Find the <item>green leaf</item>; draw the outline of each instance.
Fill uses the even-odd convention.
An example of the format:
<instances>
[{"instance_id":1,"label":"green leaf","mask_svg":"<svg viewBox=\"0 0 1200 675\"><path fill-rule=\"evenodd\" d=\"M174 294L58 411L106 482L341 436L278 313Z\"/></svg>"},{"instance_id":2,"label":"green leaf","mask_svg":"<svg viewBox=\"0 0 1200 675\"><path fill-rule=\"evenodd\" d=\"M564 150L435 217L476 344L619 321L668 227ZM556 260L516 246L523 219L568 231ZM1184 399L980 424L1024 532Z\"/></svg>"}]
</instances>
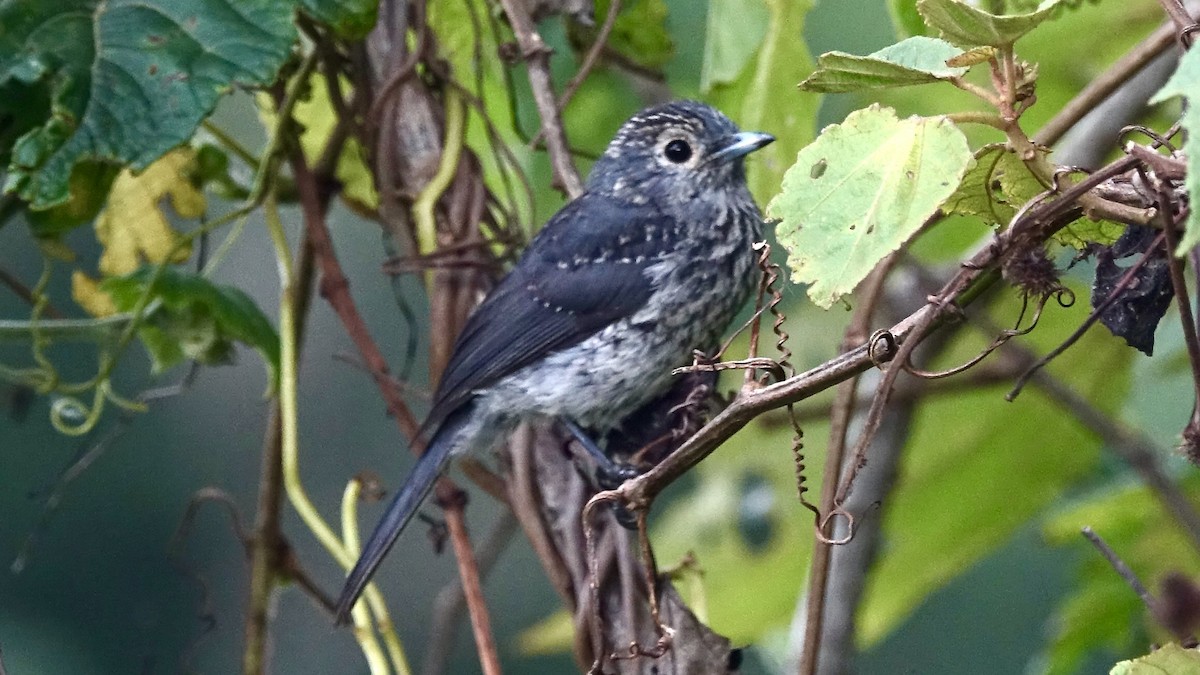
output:
<instances>
[{"instance_id":1,"label":"green leaf","mask_svg":"<svg viewBox=\"0 0 1200 675\"><path fill-rule=\"evenodd\" d=\"M942 40L919 36L913 37L866 56L859 56L838 52L830 52L819 57L817 70L799 85L801 89L814 92L833 93L906 86L943 81L966 73L968 68L953 68L946 65L946 60L962 54L962 50Z\"/></svg>"},{"instance_id":2,"label":"green leaf","mask_svg":"<svg viewBox=\"0 0 1200 675\"><path fill-rule=\"evenodd\" d=\"M0 86L12 81L48 83L51 99L51 117L19 139L14 147L5 190L16 193L39 209L67 201L73 166L86 159L127 163L139 170L189 138L220 97L235 86L258 85L272 81L296 39L292 0L113 0L101 3L94 0L42 0L38 2L0 2Z\"/></svg>"},{"instance_id":3,"label":"green leaf","mask_svg":"<svg viewBox=\"0 0 1200 675\"><path fill-rule=\"evenodd\" d=\"M887 0L887 6L895 32L898 36L907 37L923 35L927 33L927 28L917 9L915 0Z\"/></svg>"},{"instance_id":4,"label":"green leaf","mask_svg":"<svg viewBox=\"0 0 1200 675\"><path fill-rule=\"evenodd\" d=\"M744 68L735 82L713 87L709 101L730 115L743 129L769 132L776 136L777 141L757 152L748 163L748 183L753 194L760 203L777 193L784 172L792 163L797 153L814 135L821 98L798 91L794 85L812 72L813 62L803 39L805 17L812 6L812 0L765 0L771 16L752 67Z\"/></svg>"},{"instance_id":5,"label":"green leaf","mask_svg":"<svg viewBox=\"0 0 1200 675\"><path fill-rule=\"evenodd\" d=\"M930 27L938 30L943 38L962 47L971 47L985 45L1000 47L1009 46L1043 22L1055 16L1062 0L1045 0L1038 5L1036 10L1028 13L1009 15L997 15L986 12L960 0L918 0L917 9Z\"/></svg>"},{"instance_id":6,"label":"green leaf","mask_svg":"<svg viewBox=\"0 0 1200 675\"><path fill-rule=\"evenodd\" d=\"M319 161L337 125L338 117L333 105L328 79L321 73L315 73L310 77L307 97L297 103L293 112L293 118L302 125L303 131L300 135L300 143L307 159L311 164ZM344 141L335 169L335 176L341 185L340 196L350 205L360 212L369 213L378 208L379 198L375 188L374 177L367 165L366 155L358 139L352 136ZM273 128L277 123L274 103L266 93L258 95L259 113L266 128ZM347 98L352 95L352 85L343 78L340 91Z\"/></svg>"},{"instance_id":7,"label":"green leaf","mask_svg":"<svg viewBox=\"0 0 1200 675\"><path fill-rule=\"evenodd\" d=\"M888 548L873 571L859 618L860 637L865 644L874 643L896 627L930 594L1000 547L1033 518L1094 475L1100 458L1101 441L1061 408L1058 400L1030 386L1012 404L1003 400L1009 383L926 399L914 420L898 485L885 504L885 540ZM1131 352L1122 341L1101 331L1092 331L1051 365L1051 373L1107 415L1117 408L1128 390ZM1029 348L1039 353L1055 346L1089 313L1085 302L1073 307L1044 314ZM945 368L965 362L990 342L990 336L976 335L959 341L933 367ZM996 316L1017 316L1022 302L1011 292L994 311Z\"/></svg>"},{"instance_id":8,"label":"green leaf","mask_svg":"<svg viewBox=\"0 0 1200 675\"><path fill-rule=\"evenodd\" d=\"M998 174L1003 172L1002 162L1007 157L1014 154L1003 144L990 144L982 147L974 153L975 161L965 174L959 187L943 206L945 212L978 216L990 224L1005 225L1010 222L1016 211L1016 207L1009 203L1001 187Z\"/></svg>"},{"instance_id":9,"label":"green leaf","mask_svg":"<svg viewBox=\"0 0 1200 675\"><path fill-rule=\"evenodd\" d=\"M707 18L707 30L700 76L700 91L707 94L717 85L734 83L752 59L759 47L771 21L771 12L761 0L710 0Z\"/></svg>"},{"instance_id":10,"label":"green leaf","mask_svg":"<svg viewBox=\"0 0 1200 675\"><path fill-rule=\"evenodd\" d=\"M350 40L363 39L375 25L379 0L301 0L301 5L305 11L320 22L330 26L339 37Z\"/></svg>"},{"instance_id":11,"label":"green leaf","mask_svg":"<svg viewBox=\"0 0 1200 675\"><path fill-rule=\"evenodd\" d=\"M1049 675L1063 675L1076 672L1085 658L1099 646L1122 654L1137 655L1147 640L1138 634L1147 610L1127 584L1079 533L1083 526L1090 526L1105 540L1143 581L1150 585L1168 573L1176 572L1195 577L1200 573L1189 539L1165 513L1157 496L1144 486L1114 486L1108 485L1052 517L1042 529L1049 542L1078 549L1082 561L1074 590L1057 610L1056 630L1048 653ZM1179 486L1193 500L1200 496L1200 480L1193 474Z\"/></svg>"},{"instance_id":12,"label":"green leaf","mask_svg":"<svg viewBox=\"0 0 1200 675\"><path fill-rule=\"evenodd\" d=\"M897 118L894 111L873 106L850 114L843 123L826 128L818 139L799 153L796 163L785 175L781 193L768 204L768 217L781 219L776 231L781 244L788 250L793 282L811 284L807 294L818 305L827 308L856 286L881 259L904 244L957 188L973 157L961 130L944 118Z\"/></svg>"},{"instance_id":13,"label":"green leaf","mask_svg":"<svg viewBox=\"0 0 1200 675\"><path fill-rule=\"evenodd\" d=\"M33 233L39 237L56 236L91 221L103 207L119 171L117 167L107 164L89 161L77 164L72 172L69 183L70 198L64 202L44 210L28 211L27 218Z\"/></svg>"},{"instance_id":14,"label":"green leaf","mask_svg":"<svg viewBox=\"0 0 1200 675\"><path fill-rule=\"evenodd\" d=\"M1003 144L989 144L976 151L974 165L968 171L958 189L942 207L946 212L977 216L990 224L1006 227L1022 206L1043 194L1045 189L1023 161ZM1082 250L1090 243L1111 244L1121 235L1125 226L1105 220L1095 221L1082 217L1066 226L1053 236L1058 244Z\"/></svg>"},{"instance_id":15,"label":"green leaf","mask_svg":"<svg viewBox=\"0 0 1200 675\"><path fill-rule=\"evenodd\" d=\"M1200 50L1189 50L1184 53L1176 70L1165 85L1150 99L1150 103L1160 103L1178 96L1186 98L1188 103L1184 108L1181 120L1187 133L1182 150L1187 157L1187 169L1186 185L1192 204L1200 204L1200 97L1196 96L1200 88ZM1182 256L1200 244L1200 209L1192 208L1189 213L1185 231L1175 252L1176 256Z\"/></svg>"},{"instance_id":16,"label":"green leaf","mask_svg":"<svg viewBox=\"0 0 1200 675\"><path fill-rule=\"evenodd\" d=\"M1172 642L1145 656L1116 664L1110 671L1110 675L1162 675L1166 673L1173 675L1200 675L1200 651L1183 647Z\"/></svg>"},{"instance_id":17,"label":"green leaf","mask_svg":"<svg viewBox=\"0 0 1200 675\"><path fill-rule=\"evenodd\" d=\"M151 297L163 303L139 329L139 335L151 356L157 373L187 358L207 364L227 363L233 357L232 341L239 341L259 351L268 368L272 387L277 378L280 358L278 334L251 298L236 287L216 284L199 275L168 266L154 285ZM155 274L156 266L146 266L126 276L107 279L100 286L108 293L119 311L131 311Z\"/></svg>"}]
</instances>

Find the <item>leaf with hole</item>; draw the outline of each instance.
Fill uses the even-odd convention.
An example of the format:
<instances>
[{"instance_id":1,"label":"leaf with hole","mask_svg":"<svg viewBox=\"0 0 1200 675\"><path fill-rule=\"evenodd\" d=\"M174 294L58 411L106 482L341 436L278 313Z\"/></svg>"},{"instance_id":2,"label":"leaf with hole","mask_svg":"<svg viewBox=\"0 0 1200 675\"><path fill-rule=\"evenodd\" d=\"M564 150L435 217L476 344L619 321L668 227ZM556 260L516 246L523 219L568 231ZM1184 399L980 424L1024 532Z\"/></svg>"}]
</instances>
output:
<instances>
[{"instance_id":1,"label":"leaf with hole","mask_svg":"<svg viewBox=\"0 0 1200 675\"><path fill-rule=\"evenodd\" d=\"M962 132L945 118L897 118L893 110L873 106L850 114L842 123L826 128L816 141L802 150L784 178L781 192L768 204L768 217L781 219L775 232L787 252L794 283L809 283L808 296L818 305L827 308L851 290L884 258L904 244L957 188L973 158Z\"/></svg>"}]
</instances>

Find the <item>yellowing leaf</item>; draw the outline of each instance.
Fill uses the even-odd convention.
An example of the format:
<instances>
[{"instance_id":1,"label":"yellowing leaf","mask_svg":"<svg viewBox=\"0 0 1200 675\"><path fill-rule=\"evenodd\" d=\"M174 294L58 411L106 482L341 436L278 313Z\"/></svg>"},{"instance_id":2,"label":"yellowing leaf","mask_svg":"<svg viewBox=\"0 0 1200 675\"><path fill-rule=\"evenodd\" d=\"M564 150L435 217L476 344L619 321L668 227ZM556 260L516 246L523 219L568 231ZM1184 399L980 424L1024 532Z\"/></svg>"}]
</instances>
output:
<instances>
[{"instance_id":1,"label":"yellowing leaf","mask_svg":"<svg viewBox=\"0 0 1200 675\"><path fill-rule=\"evenodd\" d=\"M310 90L308 98L298 102L293 113L295 118L304 128L300 141L307 161L311 164L319 160L337 123L337 115L333 108L326 79L322 74L314 74L310 80ZM349 205L361 211L373 211L378 207L379 201L372 174L367 166L363 149L356 139L350 137L344 144L334 173L342 187L341 195ZM260 116L267 127L271 128L275 125L274 106L269 97L262 93L258 99ZM349 82L342 81L343 94L347 96L350 89Z\"/></svg>"},{"instance_id":2,"label":"yellowing leaf","mask_svg":"<svg viewBox=\"0 0 1200 675\"><path fill-rule=\"evenodd\" d=\"M1147 655L1139 658L1118 663L1110 670L1110 675L1152 675L1168 673L1175 675L1200 675L1200 653L1195 649L1187 649L1177 644L1171 643Z\"/></svg>"},{"instance_id":3,"label":"yellowing leaf","mask_svg":"<svg viewBox=\"0 0 1200 675\"><path fill-rule=\"evenodd\" d=\"M109 316L118 312L117 308L108 293L100 289L99 283L80 270L76 270L72 272L71 285L72 297L76 303L91 315L97 317Z\"/></svg>"},{"instance_id":4,"label":"yellowing leaf","mask_svg":"<svg viewBox=\"0 0 1200 675\"><path fill-rule=\"evenodd\" d=\"M131 273L145 262L160 263L170 257L181 237L171 226L162 208L164 199L169 199L176 213L185 218L196 218L203 214L206 205L204 196L190 180L195 154L190 148L181 148L166 154L137 176L128 170L122 171L113 184L106 207L98 216L95 226L97 238L104 248L98 267L105 276L117 276ZM183 262L190 254L190 247L184 247L175 252L172 262Z\"/></svg>"}]
</instances>

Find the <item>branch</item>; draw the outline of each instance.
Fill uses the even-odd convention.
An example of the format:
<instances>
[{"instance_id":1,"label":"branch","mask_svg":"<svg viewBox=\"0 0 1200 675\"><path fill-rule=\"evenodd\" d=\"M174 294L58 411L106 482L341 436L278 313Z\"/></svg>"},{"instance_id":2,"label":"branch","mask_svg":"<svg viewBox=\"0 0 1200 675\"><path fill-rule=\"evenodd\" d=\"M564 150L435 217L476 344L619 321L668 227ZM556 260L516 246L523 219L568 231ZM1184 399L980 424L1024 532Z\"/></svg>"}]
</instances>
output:
<instances>
[{"instance_id":1,"label":"branch","mask_svg":"<svg viewBox=\"0 0 1200 675\"><path fill-rule=\"evenodd\" d=\"M1084 526L1080 533L1089 540L1114 569L1130 586L1150 611L1154 615L1154 601L1148 590L1133 571L1099 535L1089 526Z\"/></svg>"},{"instance_id":2,"label":"branch","mask_svg":"<svg viewBox=\"0 0 1200 675\"><path fill-rule=\"evenodd\" d=\"M1165 12L1170 18L1179 34L1180 40L1185 46L1189 43L1186 38L1196 25L1189 13L1185 8L1180 0L1159 0Z\"/></svg>"},{"instance_id":3,"label":"branch","mask_svg":"<svg viewBox=\"0 0 1200 675\"><path fill-rule=\"evenodd\" d=\"M466 606L463 585L459 579L450 582L441 589L434 600L432 626L426 646L426 654L422 671L426 675L439 675L445 671L447 658L453 646L457 625ZM475 555L481 577L485 578L498 560L501 554L512 540L517 528L517 522L511 510L505 510L500 516L492 531L480 546Z\"/></svg>"},{"instance_id":4,"label":"branch","mask_svg":"<svg viewBox=\"0 0 1200 675\"><path fill-rule=\"evenodd\" d=\"M562 125L560 110L555 99L549 67L549 56L551 52L537 32L522 0L500 0L518 41L521 56L526 63L531 88L540 117L553 170L555 187L564 190L570 198L575 198L583 192L581 179L572 161Z\"/></svg>"}]
</instances>

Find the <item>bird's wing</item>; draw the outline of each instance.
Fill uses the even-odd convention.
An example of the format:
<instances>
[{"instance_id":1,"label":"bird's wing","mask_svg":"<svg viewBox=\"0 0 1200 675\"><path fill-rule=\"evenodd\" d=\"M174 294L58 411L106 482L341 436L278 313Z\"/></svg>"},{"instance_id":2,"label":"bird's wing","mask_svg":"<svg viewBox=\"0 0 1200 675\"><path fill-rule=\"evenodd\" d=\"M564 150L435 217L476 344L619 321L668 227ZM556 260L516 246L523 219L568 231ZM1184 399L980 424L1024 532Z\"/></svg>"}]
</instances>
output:
<instances>
[{"instance_id":1,"label":"bird's wing","mask_svg":"<svg viewBox=\"0 0 1200 675\"><path fill-rule=\"evenodd\" d=\"M562 208L541 231L514 268L471 315L459 337L436 394L425 428L434 429L448 414L479 391L548 354L576 344L618 320L632 315L645 304L654 289L645 269L657 261L659 234L669 225L662 215L643 205L626 204L586 194Z\"/></svg>"}]
</instances>

